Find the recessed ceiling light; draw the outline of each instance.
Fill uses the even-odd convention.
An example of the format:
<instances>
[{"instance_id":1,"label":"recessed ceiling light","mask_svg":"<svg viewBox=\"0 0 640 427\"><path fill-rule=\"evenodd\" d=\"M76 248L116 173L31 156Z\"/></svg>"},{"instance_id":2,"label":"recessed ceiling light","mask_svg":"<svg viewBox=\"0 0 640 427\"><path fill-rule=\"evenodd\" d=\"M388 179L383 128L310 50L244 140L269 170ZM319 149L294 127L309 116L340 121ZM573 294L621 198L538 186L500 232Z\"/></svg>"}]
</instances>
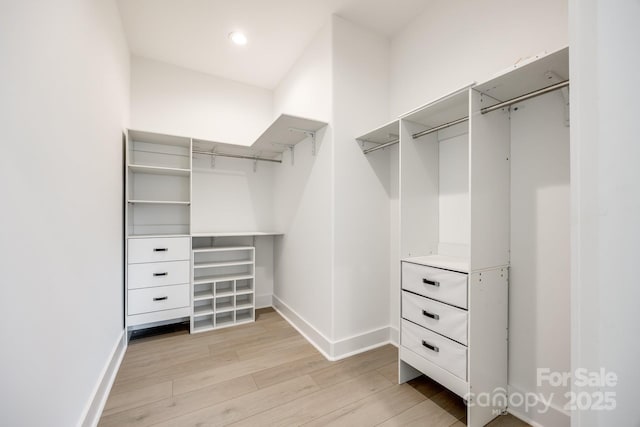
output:
<instances>
[{"instance_id":1,"label":"recessed ceiling light","mask_svg":"<svg viewBox=\"0 0 640 427\"><path fill-rule=\"evenodd\" d=\"M238 45L246 45L248 41L247 37L241 32L236 32L238 31L234 32L231 32L229 35L230 40L235 44Z\"/></svg>"}]
</instances>

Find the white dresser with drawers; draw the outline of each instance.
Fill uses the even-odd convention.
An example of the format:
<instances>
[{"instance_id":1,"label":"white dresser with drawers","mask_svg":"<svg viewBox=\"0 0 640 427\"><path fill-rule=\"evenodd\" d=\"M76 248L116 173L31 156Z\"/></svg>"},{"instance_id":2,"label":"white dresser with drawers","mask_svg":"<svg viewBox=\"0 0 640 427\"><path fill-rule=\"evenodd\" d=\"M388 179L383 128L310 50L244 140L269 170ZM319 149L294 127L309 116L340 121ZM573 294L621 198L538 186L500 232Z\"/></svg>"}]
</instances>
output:
<instances>
[{"instance_id":1,"label":"white dresser with drawers","mask_svg":"<svg viewBox=\"0 0 640 427\"><path fill-rule=\"evenodd\" d=\"M488 397L492 402L504 400L506 379L508 275L508 266L478 271L469 271L468 263L458 258L437 255L409 258L401 261L401 305L399 367L400 382L405 382L423 373L443 385L467 401L470 425L483 425L492 415L484 413L494 409L482 406L482 400Z\"/></svg>"},{"instance_id":2,"label":"white dresser with drawers","mask_svg":"<svg viewBox=\"0 0 640 427\"><path fill-rule=\"evenodd\" d=\"M150 237L146 238L128 238L127 299L127 326L133 326L190 316L191 308L190 284L191 264L190 260L191 248L191 237Z\"/></svg>"}]
</instances>

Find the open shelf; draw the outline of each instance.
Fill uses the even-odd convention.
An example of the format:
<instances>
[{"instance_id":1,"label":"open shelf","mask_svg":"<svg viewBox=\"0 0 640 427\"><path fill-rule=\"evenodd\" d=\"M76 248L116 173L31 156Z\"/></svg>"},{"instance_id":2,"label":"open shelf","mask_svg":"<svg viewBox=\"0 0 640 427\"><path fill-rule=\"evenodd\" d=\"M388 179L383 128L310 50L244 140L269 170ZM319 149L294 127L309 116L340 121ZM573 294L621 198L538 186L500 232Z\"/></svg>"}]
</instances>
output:
<instances>
[{"instance_id":1,"label":"open shelf","mask_svg":"<svg viewBox=\"0 0 640 427\"><path fill-rule=\"evenodd\" d=\"M232 261L214 262L210 262L194 263L194 268L197 269L211 268L226 267L235 266L250 265L254 264L252 260L244 260L242 261Z\"/></svg>"},{"instance_id":2,"label":"open shelf","mask_svg":"<svg viewBox=\"0 0 640 427\"><path fill-rule=\"evenodd\" d=\"M199 317L207 315L211 315L214 313L213 306L209 304L205 305L199 306L194 307L194 317Z\"/></svg>"},{"instance_id":3,"label":"open shelf","mask_svg":"<svg viewBox=\"0 0 640 427\"><path fill-rule=\"evenodd\" d=\"M220 313L234 310L234 305L233 296L226 296L224 297L217 297L215 301L215 311L216 313Z\"/></svg>"},{"instance_id":4,"label":"open shelf","mask_svg":"<svg viewBox=\"0 0 640 427\"><path fill-rule=\"evenodd\" d=\"M198 232L192 233L192 237L196 238L199 237L233 237L272 236L284 235L284 232L270 231L238 231L236 232ZM217 249L216 247L212 249Z\"/></svg>"},{"instance_id":5,"label":"open shelf","mask_svg":"<svg viewBox=\"0 0 640 427\"><path fill-rule=\"evenodd\" d=\"M168 234L170 233L164 234L147 234L141 233L139 234L129 234L128 237L131 238L139 239L150 238L164 238L185 237L190 237L190 235L188 234Z\"/></svg>"},{"instance_id":6,"label":"open shelf","mask_svg":"<svg viewBox=\"0 0 640 427\"><path fill-rule=\"evenodd\" d=\"M216 327L220 327L229 326L234 324L234 312L232 311L226 311L228 312L218 313L215 316L215 325Z\"/></svg>"},{"instance_id":7,"label":"open shelf","mask_svg":"<svg viewBox=\"0 0 640 427\"><path fill-rule=\"evenodd\" d=\"M198 291L194 292L194 301L200 301L209 299L213 299L214 297L213 293L211 289L207 290Z\"/></svg>"},{"instance_id":8,"label":"open shelf","mask_svg":"<svg viewBox=\"0 0 640 427\"><path fill-rule=\"evenodd\" d=\"M218 282L238 280L253 278L253 276L248 274L243 274L241 275L215 275L200 277L194 279L194 284L201 284Z\"/></svg>"},{"instance_id":9,"label":"open shelf","mask_svg":"<svg viewBox=\"0 0 640 427\"><path fill-rule=\"evenodd\" d=\"M128 167L130 172L137 173L157 175L178 176L188 177L191 172L189 169L177 168L154 166L143 165L135 164L129 164Z\"/></svg>"},{"instance_id":10,"label":"open shelf","mask_svg":"<svg viewBox=\"0 0 640 427\"><path fill-rule=\"evenodd\" d=\"M437 99L405 114L401 118L424 126L428 129L434 128L454 121L460 119L467 118L469 113L469 89L474 84L470 84L452 93Z\"/></svg>"},{"instance_id":11,"label":"open shelf","mask_svg":"<svg viewBox=\"0 0 640 427\"><path fill-rule=\"evenodd\" d=\"M492 98L494 102L511 100L518 97L569 79L569 47L544 55L539 55L508 68L492 79L476 86L473 89ZM492 104L487 102L486 107Z\"/></svg>"},{"instance_id":12,"label":"open shelf","mask_svg":"<svg viewBox=\"0 0 640 427\"><path fill-rule=\"evenodd\" d=\"M246 250L252 250L255 248L252 246L228 246L226 247L215 247L201 248L193 249L194 253L217 252L241 251ZM198 237L200 236L194 235L192 237Z\"/></svg>"},{"instance_id":13,"label":"open shelf","mask_svg":"<svg viewBox=\"0 0 640 427\"><path fill-rule=\"evenodd\" d=\"M190 205L191 202L187 201L173 201L151 200L128 200L129 205L130 204L137 204L160 205L182 205L186 206Z\"/></svg>"},{"instance_id":14,"label":"open shelf","mask_svg":"<svg viewBox=\"0 0 640 427\"><path fill-rule=\"evenodd\" d=\"M253 309L242 309L236 311L236 322L237 324L241 323L250 322L254 320L254 318Z\"/></svg>"},{"instance_id":15,"label":"open shelf","mask_svg":"<svg viewBox=\"0 0 640 427\"><path fill-rule=\"evenodd\" d=\"M390 122L364 134L356 138L356 140L364 144L368 143L375 145L380 145L399 140L399 120L395 120Z\"/></svg>"},{"instance_id":16,"label":"open shelf","mask_svg":"<svg viewBox=\"0 0 640 427\"><path fill-rule=\"evenodd\" d=\"M193 332L202 332L209 331L214 329L213 316L209 315L211 316L204 317L194 321L194 325Z\"/></svg>"}]
</instances>

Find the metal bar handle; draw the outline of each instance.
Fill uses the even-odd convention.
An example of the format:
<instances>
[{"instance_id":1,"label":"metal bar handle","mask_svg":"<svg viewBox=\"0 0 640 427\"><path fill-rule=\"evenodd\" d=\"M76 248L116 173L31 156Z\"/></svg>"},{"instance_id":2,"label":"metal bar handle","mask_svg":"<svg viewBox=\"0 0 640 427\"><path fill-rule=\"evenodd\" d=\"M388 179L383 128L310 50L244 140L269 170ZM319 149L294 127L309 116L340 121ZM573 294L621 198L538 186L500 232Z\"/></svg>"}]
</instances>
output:
<instances>
[{"instance_id":1,"label":"metal bar handle","mask_svg":"<svg viewBox=\"0 0 640 427\"><path fill-rule=\"evenodd\" d=\"M168 272L163 272L161 273L153 273L153 276L156 277L164 276L168 276Z\"/></svg>"},{"instance_id":2,"label":"metal bar handle","mask_svg":"<svg viewBox=\"0 0 640 427\"><path fill-rule=\"evenodd\" d=\"M161 297L155 297L154 296L153 301L160 301L167 300L168 298L168 296L165 296Z\"/></svg>"},{"instance_id":3,"label":"metal bar handle","mask_svg":"<svg viewBox=\"0 0 640 427\"><path fill-rule=\"evenodd\" d=\"M439 348L437 347L438 346L432 345L423 340L422 341L422 345L430 350L431 350L437 353L439 352Z\"/></svg>"},{"instance_id":4,"label":"metal bar handle","mask_svg":"<svg viewBox=\"0 0 640 427\"><path fill-rule=\"evenodd\" d=\"M439 320L439 318L440 318L438 314L431 313L425 310L422 310L422 314L427 317L431 318L435 320Z\"/></svg>"},{"instance_id":5,"label":"metal bar handle","mask_svg":"<svg viewBox=\"0 0 640 427\"><path fill-rule=\"evenodd\" d=\"M440 283L436 281L430 280L426 278L423 278L422 281L425 284L437 287L441 286L440 285Z\"/></svg>"},{"instance_id":6,"label":"metal bar handle","mask_svg":"<svg viewBox=\"0 0 640 427\"><path fill-rule=\"evenodd\" d=\"M156 252L167 252L168 250L168 248L154 248L153 251Z\"/></svg>"}]
</instances>

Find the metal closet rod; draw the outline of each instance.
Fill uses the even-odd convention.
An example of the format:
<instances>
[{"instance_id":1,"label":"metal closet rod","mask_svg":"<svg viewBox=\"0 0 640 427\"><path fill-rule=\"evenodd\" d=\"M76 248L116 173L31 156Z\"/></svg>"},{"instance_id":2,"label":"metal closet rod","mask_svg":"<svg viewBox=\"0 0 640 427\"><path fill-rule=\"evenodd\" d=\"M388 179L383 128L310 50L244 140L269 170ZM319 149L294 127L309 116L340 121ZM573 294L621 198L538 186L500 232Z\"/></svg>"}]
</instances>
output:
<instances>
[{"instance_id":1,"label":"metal closet rod","mask_svg":"<svg viewBox=\"0 0 640 427\"><path fill-rule=\"evenodd\" d=\"M395 144L399 143L399 139L395 139L393 140L388 142L368 149L363 150L363 153L366 154L388 147Z\"/></svg>"},{"instance_id":2,"label":"metal closet rod","mask_svg":"<svg viewBox=\"0 0 640 427\"><path fill-rule=\"evenodd\" d=\"M418 132L412 135L413 140L421 137L438 131L455 125L461 123L468 121L468 117L464 117L459 119L458 119L433 128Z\"/></svg>"},{"instance_id":3,"label":"metal closet rod","mask_svg":"<svg viewBox=\"0 0 640 427\"><path fill-rule=\"evenodd\" d=\"M211 152L195 150L191 150L193 154L200 154L219 157L225 157L243 159L253 160L277 163L282 163L282 160L265 158L261 157L254 156L254 157L250 156L240 155L228 154Z\"/></svg>"},{"instance_id":4,"label":"metal closet rod","mask_svg":"<svg viewBox=\"0 0 640 427\"><path fill-rule=\"evenodd\" d=\"M483 108L480 110L482 114L485 114L522 101L535 97L569 86L570 82L569 80L565 80L565 81L554 84L545 88L540 89L523 95L497 104L492 106Z\"/></svg>"}]
</instances>

